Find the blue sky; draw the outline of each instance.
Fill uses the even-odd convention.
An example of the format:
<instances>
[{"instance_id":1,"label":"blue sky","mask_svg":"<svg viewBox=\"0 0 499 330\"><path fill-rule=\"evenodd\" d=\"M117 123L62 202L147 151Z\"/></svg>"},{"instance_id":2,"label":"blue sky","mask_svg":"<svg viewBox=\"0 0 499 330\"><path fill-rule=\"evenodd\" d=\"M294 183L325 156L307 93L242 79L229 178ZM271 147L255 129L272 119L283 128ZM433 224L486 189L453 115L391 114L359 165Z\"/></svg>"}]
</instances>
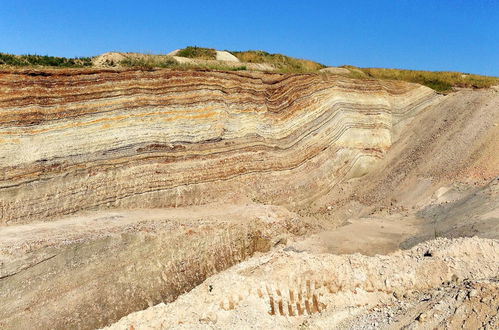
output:
<instances>
[{"instance_id":1,"label":"blue sky","mask_svg":"<svg viewBox=\"0 0 499 330\"><path fill-rule=\"evenodd\" d=\"M20 1L0 0L0 52L19 54L33 53L60 56L92 56L108 51L130 51L154 53L164 53L189 45L205 46L220 49L236 50L259 49L315 60L328 65L350 64L365 67L386 67L433 70L450 70L499 76L499 0L407 0L281 1L277 0L227 1L192 0L160 1L114 1L30 0Z\"/></svg>"}]
</instances>

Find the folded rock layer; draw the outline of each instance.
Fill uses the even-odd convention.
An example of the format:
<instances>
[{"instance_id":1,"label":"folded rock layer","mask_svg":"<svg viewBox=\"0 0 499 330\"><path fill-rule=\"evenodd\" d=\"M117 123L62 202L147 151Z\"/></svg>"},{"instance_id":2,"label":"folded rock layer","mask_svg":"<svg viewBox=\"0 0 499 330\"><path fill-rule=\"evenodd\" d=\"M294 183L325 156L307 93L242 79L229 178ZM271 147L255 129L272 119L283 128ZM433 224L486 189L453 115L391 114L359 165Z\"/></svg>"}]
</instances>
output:
<instances>
[{"instance_id":1,"label":"folded rock layer","mask_svg":"<svg viewBox=\"0 0 499 330\"><path fill-rule=\"evenodd\" d=\"M363 175L380 158L393 142L393 127L432 103L438 96L429 88L403 82L386 82L321 75L287 75L263 73L202 71L140 70L11 70L0 72L0 210L2 225L46 220L83 210L122 207L126 208L198 205L242 196L258 201L291 206L309 201L342 179Z\"/></svg>"}]
</instances>

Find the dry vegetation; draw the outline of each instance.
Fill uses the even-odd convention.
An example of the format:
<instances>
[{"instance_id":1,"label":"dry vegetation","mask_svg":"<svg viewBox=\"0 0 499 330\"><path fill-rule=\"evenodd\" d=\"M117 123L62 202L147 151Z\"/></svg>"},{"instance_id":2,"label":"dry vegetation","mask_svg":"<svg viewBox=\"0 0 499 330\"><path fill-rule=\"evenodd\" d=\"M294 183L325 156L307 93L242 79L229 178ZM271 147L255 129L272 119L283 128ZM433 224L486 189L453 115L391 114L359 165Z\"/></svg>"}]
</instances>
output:
<instances>
[{"instance_id":1,"label":"dry vegetation","mask_svg":"<svg viewBox=\"0 0 499 330\"><path fill-rule=\"evenodd\" d=\"M211 48L205 48L194 46L189 46L185 48L180 50L179 50L176 56L199 59L212 60L216 59L216 50Z\"/></svg>"},{"instance_id":2,"label":"dry vegetation","mask_svg":"<svg viewBox=\"0 0 499 330\"><path fill-rule=\"evenodd\" d=\"M247 51L232 51L230 52L242 62L255 63L268 63L274 65L280 72L287 73L299 73L316 72L326 66L313 61L295 58L280 54L271 54L264 51L252 50Z\"/></svg>"},{"instance_id":3,"label":"dry vegetation","mask_svg":"<svg viewBox=\"0 0 499 330\"><path fill-rule=\"evenodd\" d=\"M130 56L115 64L124 67L132 67L149 69L156 68L170 68L179 70L198 69L232 71L246 70L246 66L243 65L234 67L235 66L229 66L222 63L178 63L172 56L164 55L150 55L139 57Z\"/></svg>"},{"instance_id":4,"label":"dry vegetation","mask_svg":"<svg viewBox=\"0 0 499 330\"><path fill-rule=\"evenodd\" d=\"M15 55L0 53L0 65L15 66L39 66L62 67L87 67L92 65L92 59L88 57L74 58L69 58L49 56L35 55Z\"/></svg>"},{"instance_id":5,"label":"dry vegetation","mask_svg":"<svg viewBox=\"0 0 499 330\"><path fill-rule=\"evenodd\" d=\"M118 65L126 67L130 67L153 68L172 68L178 66L177 61L170 56L164 55L149 55L145 56L139 56L141 57L133 56L129 56L114 65Z\"/></svg>"},{"instance_id":6,"label":"dry vegetation","mask_svg":"<svg viewBox=\"0 0 499 330\"><path fill-rule=\"evenodd\" d=\"M457 87L466 88L485 88L499 84L499 78L495 77L470 74L465 74L458 72L448 72L426 71L394 69L372 68L359 68L351 66L343 66L351 71L351 76L357 78L372 78L383 79L400 80L417 83L427 86L439 92L446 93Z\"/></svg>"}]
</instances>

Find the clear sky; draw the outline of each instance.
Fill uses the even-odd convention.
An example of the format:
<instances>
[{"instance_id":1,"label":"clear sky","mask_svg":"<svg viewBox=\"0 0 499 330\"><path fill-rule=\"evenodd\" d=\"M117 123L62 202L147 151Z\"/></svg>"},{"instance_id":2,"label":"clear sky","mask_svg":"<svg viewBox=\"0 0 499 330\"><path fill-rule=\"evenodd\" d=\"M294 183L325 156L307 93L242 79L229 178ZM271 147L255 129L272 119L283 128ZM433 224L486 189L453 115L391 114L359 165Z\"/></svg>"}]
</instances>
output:
<instances>
[{"instance_id":1,"label":"clear sky","mask_svg":"<svg viewBox=\"0 0 499 330\"><path fill-rule=\"evenodd\" d=\"M318 61L327 65L348 64L365 67L386 67L433 70L450 70L499 76L499 0L354 0L334 1L294 0L210 1L184 0L168 1L44 0L0 0L0 52L19 54L31 53L60 56L92 56L108 51L123 51L163 53L190 45L232 50L260 49Z\"/></svg>"}]
</instances>

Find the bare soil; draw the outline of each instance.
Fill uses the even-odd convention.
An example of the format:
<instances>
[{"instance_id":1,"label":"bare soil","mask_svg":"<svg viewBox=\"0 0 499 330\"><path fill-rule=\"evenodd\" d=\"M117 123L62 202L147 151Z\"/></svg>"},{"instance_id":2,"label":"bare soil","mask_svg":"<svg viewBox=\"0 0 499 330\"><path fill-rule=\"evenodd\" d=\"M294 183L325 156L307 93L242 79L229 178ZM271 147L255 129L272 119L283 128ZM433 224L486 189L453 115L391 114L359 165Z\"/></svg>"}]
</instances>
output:
<instances>
[{"instance_id":1,"label":"bare soil","mask_svg":"<svg viewBox=\"0 0 499 330\"><path fill-rule=\"evenodd\" d=\"M312 203L309 207L296 210L303 219L321 226L306 237L290 237L286 245L264 255L254 257L206 280L203 284L169 304L160 304L147 310L129 315L110 328L117 329L209 328L214 329L236 328L385 329L425 329L434 328L495 329L499 327L499 250L499 126L499 93L494 89L462 90L443 97L436 105L430 106L416 117L401 121L393 128L397 139L379 166L364 177L339 183L327 194Z\"/></svg>"},{"instance_id":2,"label":"bare soil","mask_svg":"<svg viewBox=\"0 0 499 330\"><path fill-rule=\"evenodd\" d=\"M206 280L203 284L169 304L160 304L144 311L131 314L108 329L187 329L194 328L209 329L246 328L265 329L269 328L290 329L298 328L315 329L365 329L390 328L399 329L407 326L415 328L454 328L459 325L471 330L482 327L493 329L498 326L499 288L496 276L499 268L499 241L474 238L452 240L441 239L423 243L407 251L371 257L358 254L349 255L313 254L283 248L263 256L252 258Z\"/></svg>"}]
</instances>

